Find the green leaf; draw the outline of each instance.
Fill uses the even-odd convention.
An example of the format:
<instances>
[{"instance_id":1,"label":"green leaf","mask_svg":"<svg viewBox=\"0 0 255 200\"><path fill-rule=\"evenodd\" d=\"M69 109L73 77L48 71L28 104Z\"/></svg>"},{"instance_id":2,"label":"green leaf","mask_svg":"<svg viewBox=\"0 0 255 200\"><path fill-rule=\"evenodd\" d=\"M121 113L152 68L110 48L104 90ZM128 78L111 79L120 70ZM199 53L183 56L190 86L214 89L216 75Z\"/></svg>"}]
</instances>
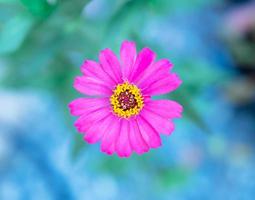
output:
<instances>
[{"instance_id":1,"label":"green leaf","mask_svg":"<svg viewBox=\"0 0 255 200\"><path fill-rule=\"evenodd\" d=\"M35 15L39 17L45 18L50 15L53 10L56 6L56 2L55 4L53 0L51 5L47 0L21 0L21 1L33 15Z\"/></svg>"},{"instance_id":2,"label":"green leaf","mask_svg":"<svg viewBox=\"0 0 255 200\"><path fill-rule=\"evenodd\" d=\"M168 93L169 99L174 99L180 103L183 107L184 108L183 115L198 126L198 127L206 133L211 134L212 131L211 130L205 122L199 112L197 108L195 108L192 102L192 97L184 88L180 88L180 90L169 94Z\"/></svg>"},{"instance_id":3,"label":"green leaf","mask_svg":"<svg viewBox=\"0 0 255 200\"><path fill-rule=\"evenodd\" d=\"M19 1L17 0L0 0L0 3L17 3Z\"/></svg>"},{"instance_id":4,"label":"green leaf","mask_svg":"<svg viewBox=\"0 0 255 200\"><path fill-rule=\"evenodd\" d=\"M187 169L178 167L173 167L175 168L167 169L161 169L161 171L159 171L158 175L160 182L161 187L159 188L169 188L180 185L184 184L187 180L190 174L190 173Z\"/></svg>"},{"instance_id":5,"label":"green leaf","mask_svg":"<svg viewBox=\"0 0 255 200\"><path fill-rule=\"evenodd\" d=\"M209 0L181 0L175 1L157 0L148 0L150 6L152 10L156 11L154 12L159 12L162 14L163 12L163 14L176 11L184 11L193 9L197 9L199 7L207 5L208 4L212 2ZM217 3L217 0L216 1Z\"/></svg>"},{"instance_id":6,"label":"green leaf","mask_svg":"<svg viewBox=\"0 0 255 200\"><path fill-rule=\"evenodd\" d=\"M73 143L71 151L71 158L74 160L76 160L82 151L83 150L87 147L87 145L84 141L81 134L76 133L73 138Z\"/></svg>"},{"instance_id":7,"label":"green leaf","mask_svg":"<svg viewBox=\"0 0 255 200\"><path fill-rule=\"evenodd\" d=\"M18 16L10 19L3 24L0 28L0 54L9 53L14 51L18 49L21 45L24 40L31 29L33 25L33 21L30 17L22 15Z\"/></svg>"}]
</instances>

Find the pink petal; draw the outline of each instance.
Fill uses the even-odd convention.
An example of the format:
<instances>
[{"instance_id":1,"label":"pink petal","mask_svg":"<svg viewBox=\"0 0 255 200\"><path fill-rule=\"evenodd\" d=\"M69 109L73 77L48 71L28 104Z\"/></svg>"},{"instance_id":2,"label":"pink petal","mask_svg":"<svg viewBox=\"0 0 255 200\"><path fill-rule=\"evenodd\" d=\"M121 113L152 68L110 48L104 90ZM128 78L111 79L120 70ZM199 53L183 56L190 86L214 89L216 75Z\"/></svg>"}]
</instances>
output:
<instances>
[{"instance_id":1,"label":"pink petal","mask_svg":"<svg viewBox=\"0 0 255 200\"><path fill-rule=\"evenodd\" d=\"M115 149L115 145L119 136L120 132L120 123L119 118L115 117L114 118L113 120L112 118L112 122L109 131L105 134L104 135L102 139L101 146L101 151L106 153L110 155L114 153Z\"/></svg>"},{"instance_id":2,"label":"pink petal","mask_svg":"<svg viewBox=\"0 0 255 200\"><path fill-rule=\"evenodd\" d=\"M145 108L141 111L140 115L149 122L158 133L162 133L168 135L172 133L174 129L174 123L167 119L162 117L163 116L158 115L153 112L150 111Z\"/></svg>"},{"instance_id":3,"label":"pink petal","mask_svg":"<svg viewBox=\"0 0 255 200\"><path fill-rule=\"evenodd\" d=\"M76 77L74 83L74 88L78 91L84 94L91 95L96 95L109 96L113 93L112 92L111 88L107 87L103 82L95 78L87 77L81 76L83 77Z\"/></svg>"},{"instance_id":4,"label":"pink petal","mask_svg":"<svg viewBox=\"0 0 255 200\"><path fill-rule=\"evenodd\" d=\"M103 69L115 82L116 83L120 83L122 81L122 77L120 64L116 55L109 49L105 49L100 52L99 58L101 65Z\"/></svg>"},{"instance_id":5,"label":"pink petal","mask_svg":"<svg viewBox=\"0 0 255 200\"><path fill-rule=\"evenodd\" d=\"M114 88L115 84L114 80L111 79L108 74L104 72L100 65L96 62L91 60L86 60L83 64L81 68L81 70L84 75L85 76L97 78L99 80L100 80L111 88Z\"/></svg>"},{"instance_id":6,"label":"pink petal","mask_svg":"<svg viewBox=\"0 0 255 200\"><path fill-rule=\"evenodd\" d=\"M135 119L131 119L130 122L130 128L129 137L131 146L134 151L138 154L142 154L149 151L149 147L144 140L139 129L137 122Z\"/></svg>"},{"instance_id":7,"label":"pink petal","mask_svg":"<svg viewBox=\"0 0 255 200\"><path fill-rule=\"evenodd\" d=\"M149 85L158 80L160 80L166 76L167 73L168 75L173 65L167 59L163 59L156 62L145 70L144 74L143 72L134 82L141 88L144 88Z\"/></svg>"},{"instance_id":8,"label":"pink petal","mask_svg":"<svg viewBox=\"0 0 255 200\"><path fill-rule=\"evenodd\" d=\"M99 121L94 122L88 130L85 135L84 138L87 142L91 144L97 142L101 139L104 134L108 133L111 124L113 119L113 115L108 115L108 116Z\"/></svg>"},{"instance_id":9,"label":"pink petal","mask_svg":"<svg viewBox=\"0 0 255 200\"><path fill-rule=\"evenodd\" d=\"M79 132L83 133L87 132L92 125L98 121L99 121L109 116L110 115L112 115L111 111L109 107L104 107L106 108L100 108L96 110L94 110L88 113L83 115L77 119L74 125L75 125Z\"/></svg>"},{"instance_id":10,"label":"pink petal","mask_svg":"<svg viewBox=\"0 0 255 200\"><path fill-rule=\"evenodd\" d=\"M152 100L154 101L150 101L146 102L146 109L155 113L156 114L161 116L167 119L178 118L180 118L183 110L182 106L178 103L174 101L170 100Z\"/></svg>"},{"instance_id":11,"label":"pink petal","mask_svg":"<svg viewBox=\"0 0 255 200\"><path fill-rule=\"evenodd\" d=\"M161 144L161 140L159 135L157 131L153 128L151 124L140 115L137 118L138 125L142 135L147 144L152 148L156 148L160 146Z\"/></svg>"},{"instance_id":12,"label":"pink petal","mask_svg":"<svg viewBox=\"0 0 255 200\"><path fill-rule=\"evenodd\" d=\"M113 155L113 154L115 151L115 143L113 143L108 147L107 146L106 150L102 150L101 148L101 151L109 155Z\"/></svg>"},{"instance_id":13,"label":"pink petal","mask_svg":"<svg viewBox=\"0 0 255 200\"><path fill-rule=\"evenodd\" d=\"M86 115L92 111L98 110L100 108L106 107L110 107L109 98L80 98L73 100L69 105L69 106L71 114L75 116Z\"/></svg>"},{"instance_id":14,"label":"pink petal","mask_svg":"<svg viewBox=\"0 0 255 200\"><path fill-rule=\"evenodd\" d=\"M135 62L136 56L136 44L133 42L128 41L124 41L121 46L120 53L122 64L123 75L124 79L129 77L132 72L132 69Z\"/></svg>"},{"instance_id":15,"label":"pink petal","mask_svg":"<svg viewBox=\"0 0 255 200\"><path fill-rule=\"evenodd\" d=\"M178 88L182 82L179 78L174 72L173 74L171 74L165 75L165 77L161 79L157 79L157 80L150 84L146 84L146 87L144 88L141 87L143 95L159 95L168 93Z\"/></svg>"},{"instance_id":16,"label":"pink petal","mask_svg":"<svg viewBox=\"0 0 255 200\"><path fill-rule=\"evenodd\" d=\"M130 122L128 120L124 119L122 119L121 126L121 130L118 138L116 144L116 150L117 154L121 157L129 157L131 155L132 151L130 144L129 137L130 126Z\"/></svg>"},{"instance_id":17,"label":"pink petal","mask_svg":"<svg viewBox=\"0 0 255 200\"><path fill-rule=\"evenodd\" d=\"M137 57L131 74L128 78L129 81L132 82L138 78L136 77L139 77L153 62L156 57L156 55L153 51L148 48L143 48L139 53Z\"/></svg>"}]
</instances>

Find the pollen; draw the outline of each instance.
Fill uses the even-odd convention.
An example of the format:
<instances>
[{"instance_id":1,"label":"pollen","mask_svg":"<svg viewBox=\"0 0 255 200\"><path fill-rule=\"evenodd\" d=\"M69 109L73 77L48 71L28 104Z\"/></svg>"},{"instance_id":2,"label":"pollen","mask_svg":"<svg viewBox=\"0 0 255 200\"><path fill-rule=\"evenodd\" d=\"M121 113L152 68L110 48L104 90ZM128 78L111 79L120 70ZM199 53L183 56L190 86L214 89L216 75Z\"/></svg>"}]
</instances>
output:
<instances>
[{"instance_id":1,"label":"pollen","mask_svg":"<svg viewBox=\"0 0 255 200\"><path fill-rule=\"evenodd\" d=\"M142 95L139 88L136 86L127 82L126 82L122 84L118 84L114 90L112 95L110 98L110 102L114 113L118 116L122 118L128 118L135 115L139 114L144 105L144 103Z\"/></svg>"}]
</instances>

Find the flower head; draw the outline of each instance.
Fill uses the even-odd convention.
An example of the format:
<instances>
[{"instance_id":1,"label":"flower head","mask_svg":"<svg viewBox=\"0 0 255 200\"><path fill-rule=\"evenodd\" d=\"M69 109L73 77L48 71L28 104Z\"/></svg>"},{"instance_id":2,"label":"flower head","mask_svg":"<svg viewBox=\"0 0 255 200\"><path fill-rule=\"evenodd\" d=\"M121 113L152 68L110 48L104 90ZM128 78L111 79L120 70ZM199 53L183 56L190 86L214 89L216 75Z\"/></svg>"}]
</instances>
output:
<instances>
[{"instance_id":1,"label":"flower head","mask_svg":"<svg viewBox=\"0 0 255 200\"><path fill-rule=\"evenodd\" d=\"M86 98L79 98L73 101L69 105L71 114L79 117L75 124L78 131L84 134L84 139L89 143L95 143L101 140L101 150L110 155L116 152L121 157L129 157L133 151L138 154L142 154L149 151L150 148L158 148L161 144L160 133L170 135L174 129L173 118L181 117L182 110L182 106L175 101L167 100L152 100L151 96L164 94L172 91L179 87L181 81L176 74L170 72L173 65L166 59L155 61L156 56L154 52L148 48L143 48L137 55L135 42L123 41L120 51L120 61L110 49L106 49L100 52L99 59L99 63L87 59L81 67L81 70L83 75L75 78L74 87L78 91L92 97Z\"/></svg>"}]
</instances>

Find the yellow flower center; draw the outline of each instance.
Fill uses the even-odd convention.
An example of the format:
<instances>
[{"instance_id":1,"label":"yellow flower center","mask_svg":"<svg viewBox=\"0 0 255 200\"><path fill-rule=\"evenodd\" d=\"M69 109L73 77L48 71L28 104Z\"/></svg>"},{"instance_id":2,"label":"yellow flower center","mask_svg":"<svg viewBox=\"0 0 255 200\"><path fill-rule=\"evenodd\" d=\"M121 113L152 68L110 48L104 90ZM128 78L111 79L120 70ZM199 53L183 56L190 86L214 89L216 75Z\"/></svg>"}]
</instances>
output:
<instances>
[{"instance_id":1,"label":"yellow flower center","mask_svg":"<svg viewBox=\"0 0 255 200\"><path fill-rule=\"evenodd\" d=\"M127 82L126 82L122 84L118 84L114 90L112 95L110 98L110 102L112 106L113 110L114 113L120 117L124 118L128 118L132 116L136 115L140 112L144 105L144 103L143 98L140 91L138 87L134 85Z\"/></svg>"}]
</instances>

